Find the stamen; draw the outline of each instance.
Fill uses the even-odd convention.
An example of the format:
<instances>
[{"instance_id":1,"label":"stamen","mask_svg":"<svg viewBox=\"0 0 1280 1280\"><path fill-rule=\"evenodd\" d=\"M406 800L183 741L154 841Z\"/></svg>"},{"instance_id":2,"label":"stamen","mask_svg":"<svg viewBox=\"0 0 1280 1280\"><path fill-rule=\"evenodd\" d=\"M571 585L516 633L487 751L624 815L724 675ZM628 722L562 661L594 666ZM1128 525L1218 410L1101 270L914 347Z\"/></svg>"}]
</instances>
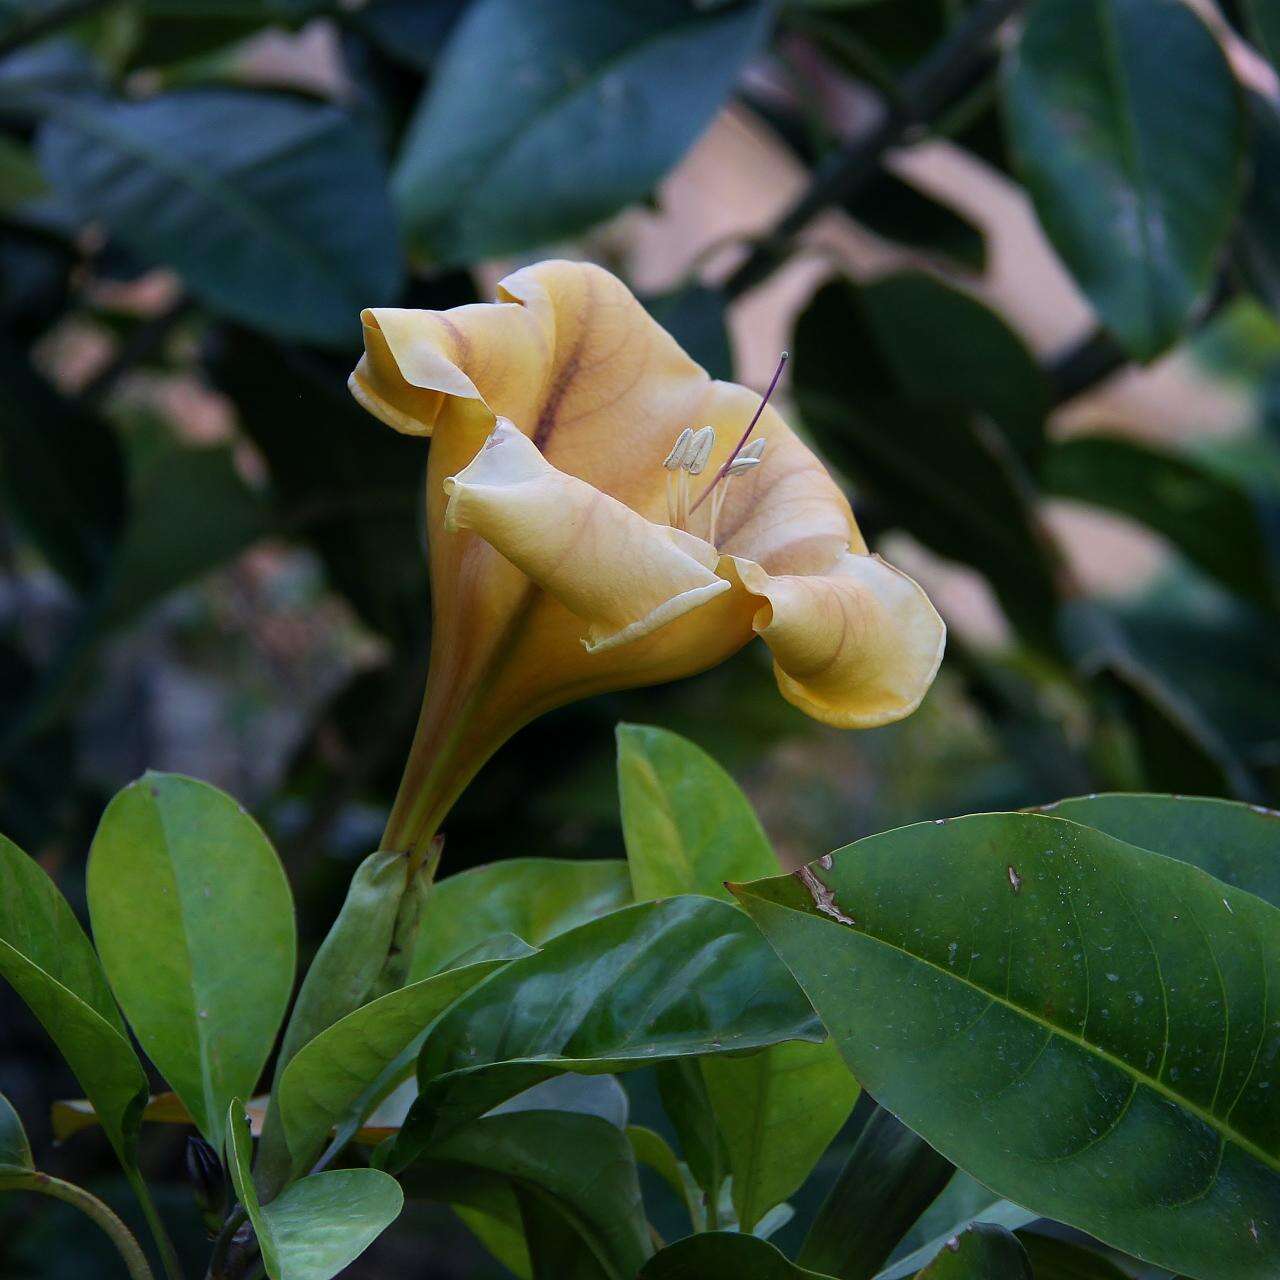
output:
<instances>
[{"instance_id":1,"label":"stamen","mask_svg":"<svg viewBox=\"0 0 1280 1280\"><path fill-rule=\"evenodd\" d=\"M717 533L720 514L729 488L729 481L738 475L744 474L760 464L767 442L764 438L758 438L742 449L737 458L730 463L724 482L717 487L712 494L708 538L712 546L717 546Z\"/></svg>"},{"instance_id":2,"label":"stamen","mask_svg":"<svg viewBox=\"0 0 1280 1280\"><path fill-rule=\"evenodd\" d=\"M732 466L742 453L780 379L785 366L789 358L788 352L784 351L761 401L742 436L728 458L688 511L690 515L703 503L720 481L728 475Z\"/></svg>"},{"instance_id":3,"label":"stamen","mask_svg":"<svg viewBox=\"0 0 1280 1280\"><path fill-rule=\"evenodd\" d=\"M679 434L675 443L663 463L663 468L673 472L683 467L688 445L694 434L691 428L686 427Z\"/></svg>"},{"instance_id":4,"label":"stamen","mask_svg":"<svg viewBox=\"0 0 1280 1280\"><path fill-rule=\"evenodd\" d=\"M667 482L668 521L674 528L687 529L689 516L689 476L700 474L705 468L715 444L715 431L710 425L695 431L690 428L683 429L663 464L668 473Z\"/></svg>"}]
</instances>

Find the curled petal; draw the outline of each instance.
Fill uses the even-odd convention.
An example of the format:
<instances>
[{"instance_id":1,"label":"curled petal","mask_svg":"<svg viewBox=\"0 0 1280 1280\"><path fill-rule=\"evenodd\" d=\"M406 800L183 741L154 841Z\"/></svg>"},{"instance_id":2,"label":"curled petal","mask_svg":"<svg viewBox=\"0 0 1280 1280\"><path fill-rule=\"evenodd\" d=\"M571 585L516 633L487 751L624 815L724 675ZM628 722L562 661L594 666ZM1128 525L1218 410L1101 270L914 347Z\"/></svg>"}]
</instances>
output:
<instances>
[{"instance_id":1,"label":"curled petal","mask_svg":"<svg viewBox=\"0 0 1280 1280\"><path fill-rule=\"evenodd\" d=\"M752 561L732 558L733 567L745 590L764 601L752 624L772 651L779 688L786 699L819 720L844 728L874 727L905 717L917 708L939 668L945 641L945 625L921 588L913 580L875 556L846 553L824 574L772 576Z\"/></svg>"},{"instance_id":2,"label":"curled petal","mask_svg":"<svg viewBox=\"0 0 1280 1280\"><path fill-rule=\"evenodd\" d=\"M732 587L713 572L718 558L711 545L694 536L653 523L595 487L551 466L531 440L502 418L482 449L462 471L444 482L448 500L445 528L472 530L587 625L584 643L589 652L603 651L645 636Z\"/></svg>"}]
</instances>

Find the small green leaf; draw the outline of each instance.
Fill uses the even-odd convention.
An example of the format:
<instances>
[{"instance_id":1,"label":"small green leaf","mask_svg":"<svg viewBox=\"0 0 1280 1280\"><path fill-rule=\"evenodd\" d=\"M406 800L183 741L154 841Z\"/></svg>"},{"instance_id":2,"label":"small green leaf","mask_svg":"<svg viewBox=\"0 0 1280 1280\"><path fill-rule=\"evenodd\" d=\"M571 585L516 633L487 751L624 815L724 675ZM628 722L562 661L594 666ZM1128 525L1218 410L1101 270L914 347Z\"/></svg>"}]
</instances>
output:
<instances>
[{"instance_id":1,"label":"small green leaf","mask_svg":"<svg viewBox=\"0 0 1280 1280\"><path fill-rule=\"evenodd\" d=\"M432 1030L418 1062L420 1093L387 1163L401 1169L430 1141L531 1086L563 1071L609 1073L678 1058L760 1047L789 1039L821 1039L821 1032L803 995L748 919L729 904L693 896L644 903L612 913L548 941L538 954L511 962L452 1007Z\"/></svg>"},{"instance_id":2,"label":"small green leaf","mask_svg":"<svg viewBox=\"0 0 1280 1280\"><path fill-rule=\"evenodd\" d=\"M1005 109L1016 161L1049 238L1106 325L1134 356L1149 360L1173 343L1211 282L1218 252L1240 199L1244 124L1239 92L1220 45L1191 7L1177 0L1041 0L1032 9L1005 78Z\"/></svg>"},{"instance_id":3,"label":"small green leaf","mask_svg":"<svg viewBox=\"0 0 1280 1280\"><path fill-rule=\"evenodd\" d=\"M6 1097L0 1093L0 1183L10 1179L20 1179L34 1172L35 1168L30 1145L20 1118Z\"/></svg>"},{"instance_id":4,"label":"small green leaf","mask_svg":"<svg viewBox=\"0 0 1280 1280\"><path fill-rule=\"evenodd\" d=\"M691 284L665 294L643 298L644 303L651 316L671 334L686 352L714 378L731 380L734 372L732 348L726 321L727 300L722 292L697 284Z\"/></svg>"},{"instance_id":5,"label":"small green leaf","mask_svg":"<svg viewBox=\"0 0 1280 1280\"><path fill-rule=\"evenodd\" d=\"M584 861L541 858L515 858L479 867L446 878L434 886L422 915L410 976L417 981L439 971L496 933L509 933L536 947L565 931L632 903L627 865L619 860Z\"/></svg>"},{"instance_id":6,"label":"small green leaf","mask_svg":"<svg viewBox=\"0 0 1280 1280\"><path fill-rule=\"evenodd\" d=\"M632 1125L627 1127L626 1133L638 1163L645 1165L655 1171L664 1181L673 1193L683 1201L688 1189L677 1156L665 1139L658 1132L643 1126Z\"/></svg>"},{"instance_id":7,"label":"small green leaf","mask_svg":"<svg viewBox=\"0 0 1280 1280\"><path fill-rule=\"evenodd\" d=\"M233 1098L225 1117L226 1155L236 1192L256 1232L269 1280L331 1280L359 1256L398 1217L403 1205L403 1194L396 1180L377 1170L364 1168L332 1170L310 1175L297 1182L266 1206L260 1205L251 1175L252 1143L242 1101Z\"/></svg>"},{"instance_id":8,"label":"small green leaf","mask_svg":"<svg viewBox=\"0 0 1280 1280\"><path fill-rule=\"evenodd\" d=\"M831 1280L820 1273L805 1269L791 1262L772 1244L749 1235L727 1232L713 1232L693 1235L668 1246L650 1260L639 1272L637 1280Z\"/></svg>"},{"instance_id":9,"label":"small green leaf","mask_svg":"<svg viewBox=\"0 0 1280 1280\"><path fill-rule=\"evenodd\" d=\"M1039 810L1103 832L1125 842L1192 864L1222 881L1280 907L1280 813L1258 806L1211 798L1149 794L1096 794L1067 799Z\"/></svg>"},{"instance_id":10,"label":"small green leaf","mask_svg":"<svg viewBox=\"0 0 1280 1280\"><path fill-rule=\"evenodd\" d=\"M619 6L607 0L477 0L460 18L407 132L392 180L393 194L414 247L437 261L453 263L521 251L574 234L645 198L696 139L725 101L744 62L764 42L772 6L751 0L718 12L704 12L682 0L657 0Z\"/></svg>"},{"instance_id":11,"label":"small green leaf","mask_svg":"<svg viewBox=\"0 0 1280 1280\"><path fill-rule=\"evenodd\" d=\"M497 1114L473 1121L430 1147L429 1158L414 1164L402 1174L408 1194L450 1200L454 1169L457 1165L498 1175L516 1187L550 1199L555 1212L570 1224L582 1248L589 1250L610 1280L630 1280L651 1253L634 1157L625 1133L597 1116L538 1110ZM535 1242L529 1242L537 1276L539 1261Z\"/></svg>"},{"instance_id":12,"label":"small green leaf","mask_svg":"<svg viewBox=\"0 0 1280 1280\"><path fill-rule=\"evenodd\" d=\"M1025 1251L1016 1236L1004 1228L991 1223L975 1223L945 1243L935 1258L919 1275L918 1280L1033 1280L1033 1274Z\"/></svg>"},{"instance_id":13,"label":"small green leaf","mask_svg":"<svg viewBox=\"0 0 1280 1280\"><path fill-rule=\"evenodd\" d=\"M228 1100L253 1092L273 1043L292 989L295 947L293 905L287 880L267 837L235 800L209 785L176 775L150 773L120 792L106 808L92 845L86 880L91 919L104 968L143 1048L187 1107L204 1136L219 1150Z\"/></svg>"},{"instance_id":14,"label":"small green leaf","mask_svg":"<svg viewBox=\"0 0 1280 1280\"><path fill-rule=\"evenodd\" d=\"M37 140L42 167L51 184L87 220L99 221L141 257L177 270L192 293L223 314L291 339L348 346L358 342L360 307L396 301L402 270L384 171L372 139L354 117L332 106L281 94L226 88L202 88L130 101L53 95L44 103L48 116Z\"/></svg>"},{"instance_id":15,"label":"small green leaf","mask_svg":"<svg viewBox=\"0 0 1280 1280\"><path fill-rule=\"evenodd\" d=\"M994 1191L1155 1264L1208 1280L1250 1280L1274 1272L1280 1252L1279 1098L1272 1087L1280 1036L1265 994L1280 980L1280 910L1185 863L1125 844L1093 829L1039 814L993 814L914 826L868 839L796 874L744 887L741 899L807 990L864 1086L930 1144ZM892 1016L885 1015L884 991L893 991Z\"/></svg>"},{"instance_id":16,"label":"small green leaf","mask_svg":"<svg viewBox=\"0 0 1280 1280\"><path fill-rule=\"evenodd\" d=\"M639 901L691 892L731 900L724 882L751 879L778 873L779 863L751 805L729 775L709 755L683 737L656 727L622 724L617 727L618 774L623 830L635 898Z\"/></svg>"},{"instance_id":17,"label":"small green leaf","mask_svg":"<svg viewBox=\"0 0 1280 1280\"><path fill-rule=\"evenodd\" d=\"M832 1040L818 1045L796 1042L777 1045L744 1057L706 1058L701 1064L711 1103L728 1151L733 1203L741 1230L750 1233L768 1210L783 1202L801 1186L850 1115L859 1095L859 1087Z\"/></svg>"},{"instance_id":18,"label":"small green leaf","mask_svg":"<svg viewBox=\"0 0 1280 1280\"><path fill-rule=\"evenodd\" d=\"M335 1126L357 1122L388 1068L404 1057L440 1014L475 985L508 962L506 957L461 966L389 993L351 1012L301 1048L285 1069L275 1092L295 1173L310 1165ZM411 1056L404 1069L411 1069Z\"/></svg>"},{"instance_id":19,"label":"small green leaf","mask_svg":"<svg viewBox=\"0 0 1280 1280\"><path fill-rule=\"evenodd\" d=\"M0 970L49 1033L87 1095L126 1170L135 1170L134 1156L142 1109L148 1096L147 1080L129 1040L96 954L65 900L41 868L7 839L0 837Z\"/></svg>"}]
</instances>

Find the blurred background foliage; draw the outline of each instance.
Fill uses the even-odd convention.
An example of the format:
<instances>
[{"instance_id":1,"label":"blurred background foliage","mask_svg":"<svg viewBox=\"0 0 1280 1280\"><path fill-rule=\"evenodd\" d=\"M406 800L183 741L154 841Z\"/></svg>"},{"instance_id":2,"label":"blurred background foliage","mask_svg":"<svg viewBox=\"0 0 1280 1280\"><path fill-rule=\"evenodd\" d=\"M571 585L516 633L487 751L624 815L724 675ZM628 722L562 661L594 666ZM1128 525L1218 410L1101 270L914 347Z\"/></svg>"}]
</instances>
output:
<instances>
[{"instance_id":1,"label":"blurred background foliage","mask_svg":"<svg viewBox=\"0 0 1280 1280\"><path fill-rule=\"evenodd\" d=\"M952 631L945 669L922 711L904 724L856 736L822 729L781 702L759 645L697 680L573 705L523 731L488 767L450 820L446 870L516 854L611 855L620 849L611 731L619 718L658 723L693 737L744 781L779 849L799 861L884 827L968 810L1036 804L1095 789L1163 789L1280 803L1280 326L1280 5L1258 0L365 0L0 0L0 828L31 850L77 902L87 841L106 797L146 767L185 771L229 788L262 819L284 854L299 902L304 947L323 935L356 861L375 846L412 731L427 660L430 610L422 542L423 442L398 436L359 411L345 391L366 304L440 308L488 297L506 270L551 254L592 257L619 272L711 372L762 387L782 347L793 353L783 407L844 478L869 541L929 587ZM0 1083L33 1122L74 1086L8 992L0 994ZM426 1276L481 1275L460 1225L421 1207L360 1266ZM12 1277L97 1274L96 1239L51 1258L62 1217L0 1204L0 1272ZM111 1195L107 1147L90 1133L50 1158ZM154 1139L157 1167L181 1165L168 1136ZM435 1262L411 1243L426 1214Z\"/></svg>"}]
</instances>

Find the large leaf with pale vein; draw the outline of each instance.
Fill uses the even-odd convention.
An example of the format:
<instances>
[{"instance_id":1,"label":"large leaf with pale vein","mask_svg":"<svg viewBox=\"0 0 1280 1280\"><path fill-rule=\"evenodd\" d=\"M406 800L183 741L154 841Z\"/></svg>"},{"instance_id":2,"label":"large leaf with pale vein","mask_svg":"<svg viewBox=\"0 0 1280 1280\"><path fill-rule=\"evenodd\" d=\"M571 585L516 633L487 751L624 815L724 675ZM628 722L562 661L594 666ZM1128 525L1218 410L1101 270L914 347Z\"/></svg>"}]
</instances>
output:
<instances>
[{"instance_id":1,"label":"large leaf with pale vein","mask_svg":"<svg viewBox=\"0 0 1280 1280\"><path fill-rule=\"evenodd\" d=\"M741 899L799 980L864 1086L943 1154L999 1193L1043 1215L1073 1224L1132 1254L1201 1280L1262 1280L1280 1269L1280 1028L1271 996L1280 981L1280 911L1185 864L1056 817L1005 813L910 827L868 839L793 874L740 887Z\"/></svg>"},{"instance_id":2,"label":"large leaf with pale vein","mask_svg":"<svg viewBox=\"0 0 1280 1280\"><path fill-rule=\"evenodd\" d=\"M757 1048L793 1039L820 1040L822 1031L806 999L749 919L731 905L695 895L640 904L612 913L549 940L539 953L511 962L453 1005L434 1027L418 1059L419 1096L385 1164L401 1169L433 1141L523 1090L562 1072L607 1073L683 1058Z\"/></svg>"}]
</instances>

